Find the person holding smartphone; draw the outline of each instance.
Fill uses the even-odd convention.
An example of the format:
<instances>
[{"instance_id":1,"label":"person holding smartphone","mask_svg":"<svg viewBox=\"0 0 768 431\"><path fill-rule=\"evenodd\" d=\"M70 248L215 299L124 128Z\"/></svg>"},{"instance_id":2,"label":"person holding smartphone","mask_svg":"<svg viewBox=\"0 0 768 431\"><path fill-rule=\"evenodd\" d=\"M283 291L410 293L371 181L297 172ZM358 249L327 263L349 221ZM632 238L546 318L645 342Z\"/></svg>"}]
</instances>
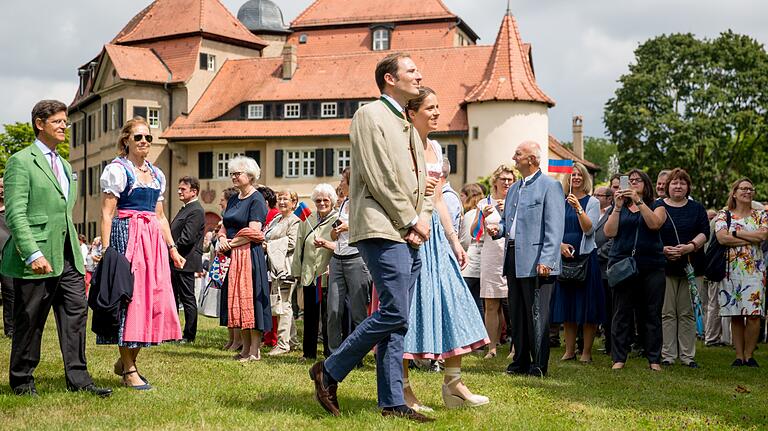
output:
<instances>
[{"instance_id":1,"label":"person holding smartphone","mask_svg":"<svg viewBox=\"0 0 768 431\"><path fill-rule=\"evenodd\" d=\"M646 173L638 169L631 169L628 174L620 178L620 189L614 194L614 209L604 226L605 235L615 240L609 256L609 268L617 262L630 256L634 258L637 268L637 273L613 287L612 348L613 369L623 369L630 349L633 311L637 313L637 329L644 346L650 370L661 371L662 324L661 315L665 289L665 274L664 269L666 261L663 252L663 245L659 231L666 221L667 213L663 205L653 198L654 185Z\"/></svg>"},{"instance_id":2,"label":"person holding smartphone","mask_svg":"<svg viewBox=\"0 0 768 431\"><path fill-rule=\"evenodd\" d=\"M369 294L372 284L370 273L357 248L349 244L349 189L350 167L343 169L339 189L345 197L338 208L339 217L331 226L330 237L335 243L335 248L329 264L330 272L327 299L327 320L328 346L331 352L336 351L350 331L345 331L344 325L345 303L348 310L350 319L353 327L359 325L367 316L367 306L369 302Z\"/></svg>"},{"instance_id":3,"label":"person holding smartphone","mask_svg":"<svg viewBox=\"0 0 768 431\"><path fill-rule=\"evenodd\" d=\"M583 325L583 336L584 344L579 361L586 363L592 362L591 351L598 325L605 321L605 300L602 288L601 276L594 233L600 216L600 203L596 198L590 195L592 188L591 176L583 164L576 162L572 173L563 178L563 189L572 191L565 198L565 222L563 239L560 249L564 264L573 264L584 268L586 276L583 280L559 278L554 288L553 297L552 323L564 323L565 351L561 361L576 360L576 338L578 325Z\"/></svg>"}]
</instances>

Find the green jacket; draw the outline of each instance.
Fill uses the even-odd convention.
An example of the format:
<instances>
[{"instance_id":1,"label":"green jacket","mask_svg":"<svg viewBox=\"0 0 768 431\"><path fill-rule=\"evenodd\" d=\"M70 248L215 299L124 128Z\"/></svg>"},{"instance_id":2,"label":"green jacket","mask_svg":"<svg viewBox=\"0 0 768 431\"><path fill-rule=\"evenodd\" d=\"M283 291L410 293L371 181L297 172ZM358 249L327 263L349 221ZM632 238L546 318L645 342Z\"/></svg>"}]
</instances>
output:
<instances>
[{"instance_id":1,"label":"green jacket","mask_svg":"<svg viewBox=\"0 0 768 431\"><path fill-rule=\"evenodd\" d=\"M66 160L61 159L66 176L70 183L68 199L65 199L60 185L56 180L49 162L37 146L33 144L11 156L7 162L4 177L6 213L6 222L12 235L4 247L0 271L8 277L30 279L38 279L59 276L63 273L66 234L68 236L76 270L84 275L84 265L75 228L72 219L72 211L77 198L78 183L72 179L72 168ZM37 251L41 251L52 267L53 273L41 275L34 273L24 261Z\"/></svg>"},{"instance_id":2,"label":"green jacket","mask_svg":"<svg viewBox=\"0 0 768 431\"><path fill-rule=\"evenodd\" d=\"M313 243L316 238L321 238L331 241L330 233L333 228L332 225L338 218L338 211L334 210L320 222L316 212L309 217L305 222L300 222L298 230L297 239L291 269L291 275L300 280L300 286L308 286L315 283L315 279L323 274L327 271L329 262L334 252L328 249L315 247Z\"/></svg>"}]
</instances>

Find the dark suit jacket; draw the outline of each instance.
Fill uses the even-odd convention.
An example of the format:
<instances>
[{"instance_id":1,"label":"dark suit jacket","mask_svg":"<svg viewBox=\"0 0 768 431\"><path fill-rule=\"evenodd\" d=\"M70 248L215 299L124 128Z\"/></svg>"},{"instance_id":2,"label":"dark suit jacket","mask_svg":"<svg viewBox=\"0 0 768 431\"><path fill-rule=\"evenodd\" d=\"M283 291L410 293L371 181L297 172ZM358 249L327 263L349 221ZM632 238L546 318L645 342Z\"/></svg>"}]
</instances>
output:
<instances>
[{"instance_id":1,"label":"dark suit jacket","mask_svg":"<svg viewBox=\"0 0 768 431\"><path fill-rule=\"evenodd\" d=\"M125 308L132 299L134 279L130 264L126 258L112 247L107 247L91 281L91 287L88 299L88 305L93 310L92 325L92 331L96 334L109 338L117 338L120 326L120 311Z\"/></svg>"},{"instance_id":2,"label":"dark suit jacket","mask_svg":"<svg viewBox=\"0 0 768 431\"><path fill-rule=\"evenodd\" d=\"M202 256L203 252L202 247L204 236L205 216L204 211L199 201L195 201L184 206L177 214L174 218L171 224L171 233L177 247L178 251L186 260L184 267L179 272L198 272L202 271ZM173 265L171 270L177 270Z\"/></svg>"}]
</instances>

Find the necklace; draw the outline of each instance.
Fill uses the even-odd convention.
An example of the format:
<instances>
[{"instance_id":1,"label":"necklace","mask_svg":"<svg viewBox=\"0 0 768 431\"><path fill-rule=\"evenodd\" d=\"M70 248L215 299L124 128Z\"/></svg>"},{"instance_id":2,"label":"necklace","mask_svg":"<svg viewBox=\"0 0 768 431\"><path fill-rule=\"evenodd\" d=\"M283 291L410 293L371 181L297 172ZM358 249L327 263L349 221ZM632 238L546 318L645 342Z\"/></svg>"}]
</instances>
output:
<instances>
[{"instance_id":1,"label":"necklace","mask_svg":"<svg viewBox=\"0 0 768 431\"><path fill-rule=\"evenodd\" d=\"M146 163L141 167L136 168L143 173L147 173L149 172L149 168Z\"/></svg>"}]
</instances>

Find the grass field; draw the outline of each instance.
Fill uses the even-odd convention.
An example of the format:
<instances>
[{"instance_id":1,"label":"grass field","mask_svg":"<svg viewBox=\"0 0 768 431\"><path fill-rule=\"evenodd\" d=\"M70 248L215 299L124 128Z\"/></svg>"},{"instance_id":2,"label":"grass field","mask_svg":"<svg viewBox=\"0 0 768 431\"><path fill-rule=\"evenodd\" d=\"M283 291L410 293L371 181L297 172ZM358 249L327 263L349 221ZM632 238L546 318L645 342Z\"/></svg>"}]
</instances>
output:
<instances>
[{"instance_id":1,"label":"grass field","mask_svg":"<svg viewBox=\"0 0 768 431\"><path fill-rule=\"evenodd\" d=\"M415 428L419 425L399 419L383 419L377 411L374 362L369 354L362 369L353 372L339 388L342 418L330 418L315 402L307 370L311 364L299 361L300 352L242 365L230 359L231 353L220 350L225 341L225 330L218 328L213 320L201 317L197 343L190 345L169 344L142 351L138 367L156 388L146 394L120 386L120 379L110 371L117 356L115 347L95 346L93 334L89 332L87 351L90 371L98 385L115 388L113 397L101 400L87 394L66 392L54 321L51 316L44 335L42 361L35 373L40 398L15 397L8 386L7 368L11 340L0 339L0 363L4 364L0 378L0 430L32 429L242 429L273 430L325 429L352 430L366 429L385 430ZM423 402L435 408L433 429L609 430L624 429L768 429L768 347L760 345L756 358L766 369L730 368L733 355L731 348L698 348L697 359L702 368L694 370L677 365L657 374L649 371L644 360L632 357L623 371L610 371L610 358L595 351L593 364L559 363L562 349L554 349L547 379L505 376L507 348L501 348L498 357L487 362L472 354L465 359L464 378L471 389L492 399L490 405L472 410L445 410L440 395L441 374L414 371L410 379Z\"/></svg>"}]
</instances>

